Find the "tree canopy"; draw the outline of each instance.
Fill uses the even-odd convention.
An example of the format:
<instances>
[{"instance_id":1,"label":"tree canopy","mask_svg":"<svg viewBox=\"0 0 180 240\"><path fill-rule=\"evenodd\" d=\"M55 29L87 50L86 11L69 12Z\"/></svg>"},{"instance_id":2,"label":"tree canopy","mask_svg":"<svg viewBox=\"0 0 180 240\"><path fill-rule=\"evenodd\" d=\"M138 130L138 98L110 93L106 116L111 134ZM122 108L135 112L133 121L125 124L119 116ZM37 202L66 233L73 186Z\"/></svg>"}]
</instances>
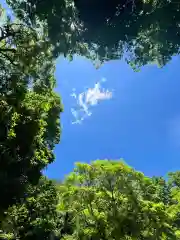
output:
<instances>
[{"instance_id":1,"label":"tree canopy","mask_svg":"<svg viewBox=\"0 0 180 240\"><path fill-rule=\"evenodd\" d=\"M78 163L75 169L64 182L54 184L53 182L42 176L42 170L50 163L54 161L53 148L59 142L61 130L60 123L60 114L63 110L60 97L54 90L56 83L54 75L55 67L55 60L61 53L72 58L74 54L79 54L95 60L105 61L125 57L127 62L135 68L154 62L163 67L173 56L179 53L180 2L171 0L117 0L112 2L89 0L50 0L6 0L15 13L15 20L7 15L5 10L1 6L0 23L0 168L0 221L1 239L17 239L21 240L40 239L46 239L109 240L121 239L160 240L180 239L180 172L170 173L167 181L160 177L150 178L119 161L96 161L89 164Z\"/></svg>"},{"instance_id":2,"label":"tree canopy","mask_svg":"<svg viewBox=\"0 0 180 240\"><path fill-rule=\"evenodd\" d=\"M73 239L149 239L177 239L179 225L175 224L178 213L177 210L179 203L173 201L174 191L179 192L179 188L169 184L162 178L150 178L145 176L140 172L138 172L121 162L117 161L112 161L103 160L96 161L91 164L78 163L73 173L69 175L65 182L65 185L60 188L61 197L60 200L60 209L66 211L70 209L73 213L74 217L74 226ZM165 191L165 188L169 188L169 192ZM178 172L173 175L177 176ZM168 198L168 202L164 200ZM171 209L177 209L174 211Z\"/></svg>"},{"instance_id":3,"label":"tree canopy","mask_svg":"<svg viewBox=\"0 0 180 240\"><path fill-rule=\"evenodd\" d=\"M10 239L50 239L68 239L99 240L124 239L132 240L134 239L151 240L180 239L180 217L179 213L180 205L180 172L169 173L167 181L161 177L154 177L150 178L128 166L121 161L99 160L91 163L92 164L77 163L73 172L68 175L64 182L54 184L53 182L42 176L36 186L29 185L26 191L26 195L19 203L9 207L2 225L3 236Z\"/></svg>"},{"instance_id":4,"label":"tree canopy","mask_svg":"<svg viewBox=\"0 0 180 240\"><path fill-rule=\"evenodd\" d=\"M179 54L180 30L179 31L180 18L179 14L180 8L180 2L172 0L118 0L111 2L107 0L104 1L100 0L67 0L39 1L29 0L25 1L15 0L6 0L16 13L18 17L25 19L28 24L33 26L37 26L37 20L41 21L45 24L49 38L55 49L56 56L61 53L70 54L76 53L84 55L93 59L98 59L103 62L113 59L117 59L125 57L127 61L134 68L138 68L149 63L156 63L161 66L165 65L173 56Z\"/></svg>"}]
</instances>

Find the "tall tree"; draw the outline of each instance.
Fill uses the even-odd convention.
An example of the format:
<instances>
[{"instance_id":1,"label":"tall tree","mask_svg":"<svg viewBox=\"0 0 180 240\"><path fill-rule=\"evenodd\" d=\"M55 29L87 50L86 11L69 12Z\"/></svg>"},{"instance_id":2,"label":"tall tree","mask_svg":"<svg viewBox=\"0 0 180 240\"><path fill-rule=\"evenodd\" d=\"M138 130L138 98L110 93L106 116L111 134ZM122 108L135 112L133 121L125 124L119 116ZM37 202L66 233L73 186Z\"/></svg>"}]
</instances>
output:
<instances>
[{"instance_id":1,"label":"tall tree","mask_svg":"<svg viewBox=\"0 0 180 240\"><path fill-rule=\"evenodd\" d=\"M180 206L179 172L170 173L167 182L161 177L146 178L142 173L136 171L120 161L112 161L102 160L86 164L78 163L75 170L69 175L64 183L53 182L42 176L36 186L29 184L26 189L26 193L19 203L9 207L4 220L1 226L2 232L0 238L9 239L31 240L32 239L45 239L52 240L63 239L70 240L81 239L86 240L117 239L166 240L174 239L178 240L180 236L179 226L180 222L179 218Z\"/></svg>"},{"instance_id":2,"label":"tall tree","mask_svg":"<svg viewBox=\"0 0 180 240\"><path fill-rule=\"evenodd\" d=\"M3 23L0 28L1 32L0 43L0 75L1 79L0 84L0 189L1 193L0 204L0 220L2 219L3 213L9 206L20 199L24 194L27 184L31 183L36 185L41 175L41 170L54 160L53 149L55 144L59 142L60 132L60 124L59 120L62 109L60 98L53 90L55 85L54 70L55 68L50 44L46 40L46 36L42 31L28 27L18 20L11 21L9 17L3 16Z\"/></svg>"},{"instance_id":3,"label":"tall tree","mask_svg":"<svg viewBox=\"0 0 180 240\"><path fill-rule=\"evenodd\" d=\"M91 165L87 164L78 163L76 168L72 174L70 174L65 183L65 185L60 188L61 195L59 209L66 211L71 209L74 216L74 231L72 237L74 239L128 239L153 239L177 239L176 233L173 227L173 221L170 215L167 211L167 206L162 200L160 192L161 185L154 181L153 179L146 177L141 173L134 170L121 162L105 161L95 161Z\"/></svg>"}]
</instances>

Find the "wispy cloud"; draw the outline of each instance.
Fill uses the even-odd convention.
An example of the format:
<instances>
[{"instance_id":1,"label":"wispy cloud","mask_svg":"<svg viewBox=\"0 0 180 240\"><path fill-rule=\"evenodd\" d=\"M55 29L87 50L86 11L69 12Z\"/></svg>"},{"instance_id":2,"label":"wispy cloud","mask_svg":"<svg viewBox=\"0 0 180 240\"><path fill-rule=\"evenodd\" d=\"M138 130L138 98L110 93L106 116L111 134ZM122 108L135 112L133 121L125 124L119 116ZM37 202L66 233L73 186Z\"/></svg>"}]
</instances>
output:
<instances>
[{"instance_id":1,"label":"wispy cloud","mask_svg":"<svg viewBox=\"0 0 180 240\"><path fill-rule=\"evenodd\" d=\"M81 124L84 119L92 115L91 106L95 106L96 105L101 101L111 99L113 94L112 95L112 91L110 91L101 87L101 82L105 82L107 80L104 78L102 78L101 81L97 82L94 86L93 88L89 88L85 91L78 94L76 94L76 89L73 89L73 91L71 95L76 101L76 106L75 108L71 108L71 112L74 118L74 121L71 123L74 124Z\"/></svg>"}]
</instances>

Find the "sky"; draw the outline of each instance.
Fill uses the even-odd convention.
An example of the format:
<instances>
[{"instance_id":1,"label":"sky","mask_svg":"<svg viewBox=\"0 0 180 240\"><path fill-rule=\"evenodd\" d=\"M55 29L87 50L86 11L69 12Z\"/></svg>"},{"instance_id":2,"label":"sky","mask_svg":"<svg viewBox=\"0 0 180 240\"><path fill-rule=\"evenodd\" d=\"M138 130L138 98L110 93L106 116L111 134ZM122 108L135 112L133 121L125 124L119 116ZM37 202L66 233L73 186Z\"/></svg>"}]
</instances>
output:
<instances>
[{"instance_id":1,"label":"sky","mask_svg":"<svg viewBox=\"0 0 180 240\"><path fill-rule=\"evenodd\" d=\"M56 72L57 86L56 90L61 96L64 107L64 111L61 115L61 121L62 131L60 143L56 146L54 151L56 158L55 162L48 166L44 173L49 177L55 179L63 179L65 175L69 173L73 170L75 162L85 162L89 163L94 160L101 159L118 160L122 158L129 165L148 176L164 176L170 171L180 170L180 100L179 57L174 57L173 60L161 69L153 65L149 65L142 68L140 72L134 72L123 60L110 61L101 66L98 70L94 67L91 61L81 57L75 57L72 63L60 57L56 63ZM4 0L0 0L3 7L7 7Z\"/></svg>"},{"instance_id":2,"label":"sky","mask_svg":"<svg viewBox=\"0 0 180 240\"><path fill-rule=\"evenodd\" d=\"M75 57L72 63L62 58L58 59L56 65L57 92L61 95L64 107L64 111L61 115L62 134L60 143L55 147L55 154L56 158L55 162L49 165L45 173L49 178L61 179L73 170L75 162L85 162L89 163L94 160L101 159L118 160L123 158L127 164L149 176L164 176L170 171L174 171L180 169L180 90L179 67L179 57L174 57L172 61L163 68L151 65L142 68L140 72L135 72L124 62L120 60L110 61L101 66L98 70L94 67L91 61L81 57Z\"/></svg>"}]
</instances>

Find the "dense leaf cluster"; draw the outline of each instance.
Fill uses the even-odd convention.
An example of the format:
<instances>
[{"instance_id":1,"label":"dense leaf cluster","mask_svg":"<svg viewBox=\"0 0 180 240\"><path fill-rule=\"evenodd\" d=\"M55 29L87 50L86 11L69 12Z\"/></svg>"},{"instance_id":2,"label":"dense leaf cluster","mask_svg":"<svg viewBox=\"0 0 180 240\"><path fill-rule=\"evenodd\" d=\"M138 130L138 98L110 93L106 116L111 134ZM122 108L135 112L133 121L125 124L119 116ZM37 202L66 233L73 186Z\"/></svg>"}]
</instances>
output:
<instances>
[{"instance_id":1,"label":"dense leaf cluster","mask_svg":"<svg viewBox=\"0 0 180 240\"><path fill-rule=\"evenodd\" d=\"M78 163L76 169L67 178L64 185L60 187L61 196L60 201L59 208L65 211L73 211L73 233L69 238L78 239L140 239L179 239L179 210L177 210L179 207L179 172L174 173L169 176L169 181L166 182L163 178L150 178L145 176L119 161L112 161L103 160L94 162L90 165L86 164Z\"/></svg>"}]
</instances>

